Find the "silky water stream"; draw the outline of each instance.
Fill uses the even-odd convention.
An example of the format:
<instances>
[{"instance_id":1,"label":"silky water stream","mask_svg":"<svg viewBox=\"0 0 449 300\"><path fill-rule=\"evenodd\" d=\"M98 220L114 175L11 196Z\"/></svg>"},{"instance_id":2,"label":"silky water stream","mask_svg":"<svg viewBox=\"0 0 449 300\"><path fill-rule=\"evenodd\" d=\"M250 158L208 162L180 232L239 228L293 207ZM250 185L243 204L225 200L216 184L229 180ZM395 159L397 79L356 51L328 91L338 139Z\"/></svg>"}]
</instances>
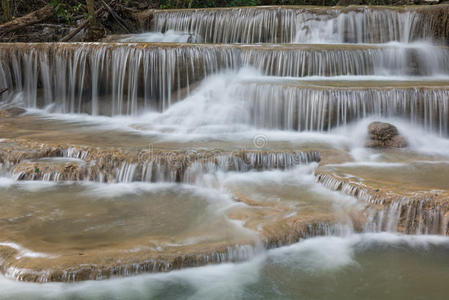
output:
<instances>
[{"instance_id":1,"label":"silky water stream","mask_svg":"<svg viewBox=\"0 0 449 300\"><path fill-rule=\"evenodd\" d=\"M449 52L444 30L436 30L448 5L429 7L374 8L368 7L337 8L269 7L142 12L142 19L148 18L148 32L129 36L111 36L100 43L0 44L0 88L9 88L1 97L0 126L0 299L437 299L446 299L449 292L445 279L449 276L449 182ZM407 147L383 149L366 148L369 123L376 121L392 123L407 142Z\"/></svg>"}]
</instances>

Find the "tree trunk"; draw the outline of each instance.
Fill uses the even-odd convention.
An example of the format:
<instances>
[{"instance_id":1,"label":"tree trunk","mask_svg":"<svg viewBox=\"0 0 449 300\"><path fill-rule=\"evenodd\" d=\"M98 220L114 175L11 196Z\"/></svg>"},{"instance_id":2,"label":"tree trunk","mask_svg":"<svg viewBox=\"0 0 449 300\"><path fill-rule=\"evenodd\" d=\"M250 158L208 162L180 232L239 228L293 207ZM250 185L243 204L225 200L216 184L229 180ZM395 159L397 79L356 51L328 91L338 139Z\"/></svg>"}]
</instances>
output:
<instances>
[{"instance_id":1,"label":"tree trunk","mask_svg":"<svg viewBox=\"0 0 449 300\"><path fill-rule=\"evenodd\" d=\"M0 25L0 34L2 34L18 30L27 26L42 22L43 21L54 15L55 12L53 6L47 5L42 8L24 16L15 19L9 22Z\"/></svg>"},{"instance_id":2,"label":"tree trunk","mask_svg":"<svg viewBox=\"0 0 449 300\"><path fill-rule=\"evenodd\" d=\"M11 21L12 19L11 11L10 9L9 0L2 0L2 8L4 17L4 21L7 22Z\"/></svg>"},{"instance_id":3,"label":"tree trunk","mask_svg":"<svg viewBox=\"0 0 449 300\"><path fill-rule=\"evenodd\" d=\"M90 20L90 25L92 26L96 26L96 20L94 4L94 0L86 0L88 13Z\"/></svg>"}]
</instances>

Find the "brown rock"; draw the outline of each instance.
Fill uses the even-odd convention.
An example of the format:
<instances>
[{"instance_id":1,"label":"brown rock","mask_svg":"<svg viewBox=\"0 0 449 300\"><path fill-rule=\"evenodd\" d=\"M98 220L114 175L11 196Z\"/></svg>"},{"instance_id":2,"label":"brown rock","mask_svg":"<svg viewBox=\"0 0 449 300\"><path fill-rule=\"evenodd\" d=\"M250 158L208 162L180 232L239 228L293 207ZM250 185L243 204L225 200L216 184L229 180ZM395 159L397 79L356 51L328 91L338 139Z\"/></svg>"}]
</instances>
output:
<instances>
[{"instance_id":1,"label":"brown rock","mask_svg":"<svg viewBox=\"0 0 449 300\"><path fill-rule=\"evenodd\" d=\"M369 137L366 143L366 147L377 148L400 148L407 147L408 144L405 138L399 135L397 128L393 125L388 123L380 122L372 122L368 127Z\"/></svg>"}]
</instances>

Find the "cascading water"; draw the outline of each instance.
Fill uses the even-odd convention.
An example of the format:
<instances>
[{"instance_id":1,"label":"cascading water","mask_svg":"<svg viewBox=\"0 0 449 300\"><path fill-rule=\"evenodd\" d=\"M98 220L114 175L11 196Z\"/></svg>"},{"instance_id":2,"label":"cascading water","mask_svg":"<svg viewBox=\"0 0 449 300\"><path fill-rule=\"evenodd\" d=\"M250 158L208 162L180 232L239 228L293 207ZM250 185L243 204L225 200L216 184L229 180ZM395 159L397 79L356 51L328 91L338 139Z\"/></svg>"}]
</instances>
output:
<instances>
[{"instance_id":1,"label":"cascading water","mask_svg":"<svg viewBox=\"0 0 449 300\"><path fill-rule=\"evenodd\" d=\"M205 42L210 43L384 43L392 41L408 42L425 39L446 39L443 32L436 30L436 26L446 26L438 14L428 14L433 8L401 8L381 9L374 7L322 8L265 7L260 9L254 8L206 9L174 11L154 11L149 29L156 32L164 32L170 30L191 33L202 37Z\"/></svg>"},{"instance_id":2,"label":"cascading water","mask_svg":"<svg viewBox=\"0 0 449 300\"><path fill-rule=\"evenodd\" d=\"M360 120L369 116L387 117L400 117L406 119L415 124L420 124L430 131L437 132L442 135L447 135L449 128L449 91L442 81L441 86L431 87L425 86L421 88L412 86L415 83L405 83L404 86L380 88L367 86L363 87L364 82L353 81L349 83L354 87L335 87L328 85L324 82L306 82L278 81L280 82L240 83L235 90L235 96L246 100L250 114L249 123L264 128L272 128L288 130L308 130L321 131L344 125L356 120ZM344 85L344 81L339 83Z\"/></svg>"},{"instance_id":3,"label":"cascading water","mask_svg":"<svg viewBox=\"0 0 449 300\"><path fill-rule=\"evenodd\" d=\"M113 115L135 115L143 109L165 110L178 100L183 99L199 81L209 75L228 69L238 69L242 67L252 67L267 75L289 77L363 75L395 76L414 77L418 76L449 77L449 50L426 44L371 46L277 46L237 46L183 45L121 44L39 44L31 49L25 45L0 46L0 55L5 58L0 66L0 87L9 89L9 93L3 94L3 100L10 98L12 93L21 93L25 107L40 108L52 105L54 111L68 113L83 113Z\"/></svg>"},{"instance_id":4,"label":"cascading water","mask_svg":"<svg viewBox=\"0 0 449 300\"><path fill-rule=\"evenodd\" d=\"M259 298L249 291L255 286L265 298L301 298L304 294L326 299L330 294L316 292L344 269L355 281L361 278L366 282L359 298L375 294L372 265L396 257L398 267L412 259L420 263L413 272L449 272L434 265L421 252L425 247L444 261L448 247L449 187L444 177L449 175L449 57L447 21L449 5L434 7L353 7L345 8L269 7L166 11L154 10L142 13L143 20L150 20L149 33L109 37L99 43L0 44L0 90L7 89L0 97L0 190L5 196L0 199L0 225L0 271L8 278L36 282L96 280L154 272L172 272L133 277L141 293L136 296L128 278L80 285L51 284L55 298L116 297L156 298L169 295L208 299L221 291L238 290L236 298ZM370 149L367 127L373 120L393 123L408 146L402 149ZM0 277L0 289L10 298L44 294L40 287L23 284L20 292L15 284ZM320 283L299 292L286 274L294 274L303 283L320 279ZM355 288L339 281L331 288L342 298ZM406 284L416 284L413 278L404 278L405 271L397 276ZM210 289L204 290L204 277L211 282ZM386 274L399 268L385 265ZM354 265L366 267L368 271L356 271ZM437 291L441 285L433 275ZM203 265L225 263L219 267ZM396 299L410 293L396 294ZM195 266L200 268L175 271Z\"/></svg>"}]
</instances>

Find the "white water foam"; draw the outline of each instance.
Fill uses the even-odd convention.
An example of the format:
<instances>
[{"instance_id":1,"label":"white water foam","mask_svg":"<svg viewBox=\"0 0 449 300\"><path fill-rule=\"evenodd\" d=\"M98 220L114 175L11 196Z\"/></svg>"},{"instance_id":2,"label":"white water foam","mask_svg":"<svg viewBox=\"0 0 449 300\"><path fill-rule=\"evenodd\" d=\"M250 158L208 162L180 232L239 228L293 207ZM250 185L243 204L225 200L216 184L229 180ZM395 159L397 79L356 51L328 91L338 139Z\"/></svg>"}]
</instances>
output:
<instances>
[{"instance_id":1,"label":"white water foam","mask_svg":"<svg viewBox=\"0 0 449 300\"><path fill-rule=\"evenodd\" d=\"M351 124L337 128L330 133L343 137L349 142L350 152L356 161L375 162L380 156L379 152L364 147L366 141L368 137L368 125L372 122L377 121L390 123L394 125L398 128L399 134L405 137L409 144L407 148L403 151L409 151L425 155L430 155L449 156L449 141L447 138L439 136L438 134L427 131L421 127L401 119L373 117L367 117L367 118Z\"/></svg>"},{"instance_id":2,"label":"white water foam","mask_svg":"<svg viewBox=\"0 0 449 300\"><path fill-rule=\"evenodd\" d=\"M140 42L161 43L201 43L202 41L201 37L196 35L185 32L178 32L173 30L169 30L163 33L159 32L147 32L145 33L128 35L120 37L118 41L121 42Z\"/></svg>"},{"instance_id":3,"label":"white water foam","mask_svg":"<svg viewBox=\"0 0 449 300\"><path fill-rule=\"evenodd\" d=\"M437 236L410 236L388 233L375 233L373 234L357 234L344 237L322 237L314 238L289 246L271 250L260 254L248 262L236 264L232 263L188 269L162 274L150 274L127 278L115 279L104 281L90 281L79 283L58 283L40 284L17 282L0 277L0 289L2 293L2 299L12 299L32 297L40 299L71 299L75 298L92 299L104 298L113 299L131 298L136 299L156 299L162 297L174 298L181 297L185 299L252 299L259 298L254 294L255 288L263 290L264 286L270 289L282 289L278 291L283 294L282 282L269 282L263 281L263 277L268 275L264 272L280 270L293 273L299 269L311 279L317 276L332 275L344 269L347 277L352 272L360 272L358 255L376 246L377 252L381 253L387 249L400 247L406 251L410 249L416 249L420 251L427 251L433 247L444 249L449 249L449 238Z\"/></svg>"},{"instance_id":4,"label":"white water foam","mask_svg":"<svg viewBox=\"0 0 449 300\"><path fill-rule=\"evenodd\" d=\"M18 260L22 258L52 258L56 257L56 256L38 252L35 252L23 247L20 245L16 243L10 242L0 242L0 247L8 247L17 250L18 254L14 257Z\"/></svg>"}]
</instances>

